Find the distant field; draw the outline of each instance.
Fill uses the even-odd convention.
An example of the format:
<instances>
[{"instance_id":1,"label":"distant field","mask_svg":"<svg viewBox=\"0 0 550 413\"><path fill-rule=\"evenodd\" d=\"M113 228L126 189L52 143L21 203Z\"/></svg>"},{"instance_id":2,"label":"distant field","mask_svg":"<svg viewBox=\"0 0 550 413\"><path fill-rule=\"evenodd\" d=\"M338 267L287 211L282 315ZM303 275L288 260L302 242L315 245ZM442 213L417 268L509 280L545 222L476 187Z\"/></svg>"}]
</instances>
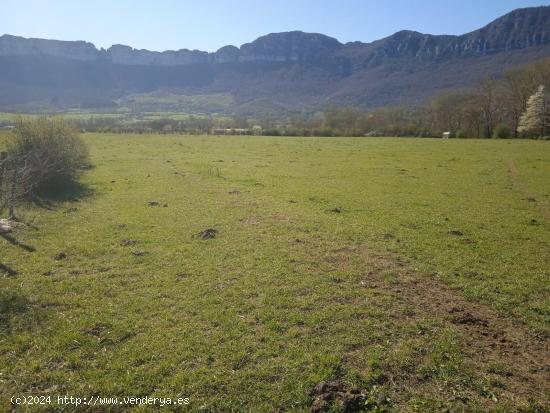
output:
<instances>
[{"instance_id":1,"label":"distant field","mask_svg":"<svg viewBox=\"0 0 550 413\"><path fill-rule=\"evenodd\" d=\"M153 92L151 93L131 94L122 98L117 101L118 105L133 112L157 112L171 111L176 114L182 111L194 113L217 113L229 110L236 105L231 94L184 95L180 94L165 92Z\"/></svg>"},{"instance_id":2,"label":"distant field","mask_svg":"<svg viewBox=\"0 0 550 413\"><path fill-rule=\"evenodd\" d=\"M71 120L86 120L94 118L107 118L120 119L124 118L125 114L121 113L103 113L81 112L64 112L62 115L64 119ZM0 121L12 121L19 116L28 117L33 117L42 116L42 114L20 114L16 113L0 112Z\"/></svg>"},{"instance_id":3,"label":"distant field","mask_svg":"<svg viewBox=\"0 0 550 413\"><path fill-rule=\"evenodd\" d=\"M138 120L152 120L167 119L180 120L182 121L187 120L191 117L197 118L212 117L220 121L229 121L230 118L219 115L209 116L211 115L185 113L179 112L161 111L147 112L149 111L131 112L124 111L111 113L106 113L84 112L86 111L78 112L63 112L60 116L67 120L76 121L81 121L95 119L114 119L119 121L134 122ZM0 112L0 122L7 121L12 121L22 114L12 113ZM43 114L23 114L24 117L35 117L40 116Z\"/></svg>"},{"instance_id":4,"label":"distant field","mask_svg":"<svg viewBox=\"0 0 550 413\"><path fill-rule=\"evenodd\" d=\"M8 410L11 394L189 397L191 411L308 411L315 398L309 391L322 380L341 379L358 387L368 395L366 411L440 412L445 411L549 411L550 259L550 142L510 140L460 140L369 138L301 138L99 135L87 134L95 167L83 174L84 190L76 199L23 210L24 225L1 244L5 277L0 278L0 400ZM214 239L202 239L197 234L208 228L218 230ZM67 258L53 259L61 250Z\"/></svg>"}]
</instances>

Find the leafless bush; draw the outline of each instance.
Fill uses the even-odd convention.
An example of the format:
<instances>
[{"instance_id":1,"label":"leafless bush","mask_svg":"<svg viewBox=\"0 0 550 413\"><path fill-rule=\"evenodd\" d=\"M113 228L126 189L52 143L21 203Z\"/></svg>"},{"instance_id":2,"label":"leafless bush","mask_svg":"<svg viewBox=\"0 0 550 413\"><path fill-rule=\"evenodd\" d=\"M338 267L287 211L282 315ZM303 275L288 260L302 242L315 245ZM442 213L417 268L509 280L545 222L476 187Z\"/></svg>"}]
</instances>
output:
<instances>
[{"instance_id":1,"label":"leafless bush","mask_svg":"<svg viewBox=\"0 0 550 413\"><path fill-rule=\"evenodd\" d=\"M30 169L28 183L33 187L29 189L34 193L55 192L63 189L68 184L75 181L82 170L88 163L88 152L85 144L71 125L61 118L44 118L34 119L17 119L14 131L14 135L9 144L9 154L17 159L25 159Z\"/></svg>"},{"instance_id":2,"label":"leafless bush","mask_svg":"<svg viewBox=\"0 0 550 413\"><path fill-rule=\"evenodd\" d=\"M61 118L49 118L29 119L19 118L16 123L13 135L9 140L7 152L2 152L0 159L0 214L8 207L11 218L14 214L14 206L19 202L37 195L52 194L66 190L77 178L84 166L88 165L88 153L85 144L70 125Z\"/></svg>"},{"instance_id":3,"label":"leafless bush","mask_svg":"<svg viewBox=\"0 0 550 413\"><path fill-rule=\"evenodd\" d=\"M7 151L0 153L0 215L7 209L9 210L9 217L13 219L15 205L27 197L32 189L31 176L31 165L29 156L18 156L10 155Z\"/></svg>"}]
</instances>

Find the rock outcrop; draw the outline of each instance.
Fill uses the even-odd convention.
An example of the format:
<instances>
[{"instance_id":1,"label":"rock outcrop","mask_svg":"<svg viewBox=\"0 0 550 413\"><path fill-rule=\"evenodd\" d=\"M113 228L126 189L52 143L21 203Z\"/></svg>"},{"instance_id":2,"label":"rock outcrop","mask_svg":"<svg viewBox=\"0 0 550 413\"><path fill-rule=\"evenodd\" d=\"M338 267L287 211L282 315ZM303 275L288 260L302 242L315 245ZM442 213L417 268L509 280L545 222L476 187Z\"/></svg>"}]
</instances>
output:
<instances>
[{"instance_id":1,"label":"rock outcrop","mask_svg":"<svg viewBox=\"0 0 550 413\"><path fill-rule=\"evenodd\" d=\"M83 41L64 41L22 38L8 35L0 36L0 109L52 106L57 107L101 107L116 105L115 100L137 93L171 93L200 96L201 103L227 95L232 107L226 110L231 113L250 114L289 111L317 110L330 105L352 105L368 107L407 103L418 103L443 89L468 87L483 76L501 73L504 68L527 63L550 55L550 6L516 10L473 32L458 36L425 34L405 30L371 43L353 42L343 44L333 38L320 34L296 31L268 34L240 47L226 46L213 53L185 49L161 52L135 49L122 45L115 45L105 50Z\"/></svg>"}]
</instances>

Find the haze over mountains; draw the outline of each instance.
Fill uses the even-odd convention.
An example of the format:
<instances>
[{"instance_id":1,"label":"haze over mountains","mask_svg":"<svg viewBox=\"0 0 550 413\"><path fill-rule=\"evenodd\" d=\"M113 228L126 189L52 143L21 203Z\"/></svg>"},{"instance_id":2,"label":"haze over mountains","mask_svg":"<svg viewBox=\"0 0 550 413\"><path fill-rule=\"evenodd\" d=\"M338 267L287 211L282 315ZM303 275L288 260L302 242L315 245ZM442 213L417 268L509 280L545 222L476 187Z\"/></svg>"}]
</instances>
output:
<instances>
[{"instance_id":1,"label":"haze over mountains","mask_svg":"<svg viewBox=\"0 0 550 413\"><path fill-rule=\"evenodd\" d=\"M126 107L136 111L172 110L206 113L210 112L257 116L312 112L331 105L353 105L367 108L400 104L420 104L433 95L443 90L472 86L481 77L490 74L499 75L505 69L550 56L550 6L516 10L473 32L459 36L423 34L411 31L403 31L371 43L353 42L344 44L328 36L297 31L269 34L239 47L226 46L213 53L194 50L155 52L118 45L98 50L92 43L23 38L9 35L0 36L0 110L42 110L46 108L107 108Z\"/></svg>"}]
</instances>

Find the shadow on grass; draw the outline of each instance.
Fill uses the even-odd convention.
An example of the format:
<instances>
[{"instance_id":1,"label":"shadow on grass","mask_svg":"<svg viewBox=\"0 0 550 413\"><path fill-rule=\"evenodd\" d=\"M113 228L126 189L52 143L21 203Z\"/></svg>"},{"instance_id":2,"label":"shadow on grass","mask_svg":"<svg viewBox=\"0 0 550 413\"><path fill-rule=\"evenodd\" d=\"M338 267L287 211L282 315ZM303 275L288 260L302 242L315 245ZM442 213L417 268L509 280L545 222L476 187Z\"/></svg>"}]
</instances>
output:
<instances>
[{"instance_id":1,"label":"shadow on grass","mask_svg":"<svg viewBox=\"0 0 550 413\"><path fill-rule=\"evenodd\" d=\"M22 315L27 312L30 305L28 298L18 292L10 291L1 289L0 292L0 329L7 331L11 331L12 321L14 317Z\"/></svg>"},{"instance_id":2,"label":"shadow on grass","mask_svg":"<svg viewBox=\"0 0 550 413\"><path fill-rule=\"evenodd\" d=\"M14 237L11 235L5 233L1 233L0 236L13 245L19 247L28 252L33 252L36 250L33 246L22 243Z\"/></svg>"},{"instance_id":3,"label":"shadow on grass","mask_svg":"<svg viewBox=\"0 0 550 413\"><path fill-rule=\"evenodd\" d=\"M53 314L58 313L63 304L53 301L36 301L28 297L21 291L20 286L13 285L0 288L0 334L5 333L10 334L16 331L31 331L36 334L38 330Z\"/></svg>"},{"instance_id":4,"label":"shadow on grass","mask_svg":"<svg viewBox=\"0 0 550 413\"><path fill-rule=\"evenodd\" d=\"M87 185L79 182L70 181L72 182L66 182L57 186L48 188L38 193L33 197L32 202L38 207L50 210L54 210L59 203L70 202L79 202L94 195L95 191Z\"/></svg>"},{"instance_id":5,"label":"shadow on grass","mask_svg":"<svg viewBox=\"0 0 550 413\"><path fill-rule=\"evenodd\" d=\"M17 271L10 267L2 263L0 263L0 272L5 274L8 276L15 276L19 273Z\"/></svg>"}]
</instances>

